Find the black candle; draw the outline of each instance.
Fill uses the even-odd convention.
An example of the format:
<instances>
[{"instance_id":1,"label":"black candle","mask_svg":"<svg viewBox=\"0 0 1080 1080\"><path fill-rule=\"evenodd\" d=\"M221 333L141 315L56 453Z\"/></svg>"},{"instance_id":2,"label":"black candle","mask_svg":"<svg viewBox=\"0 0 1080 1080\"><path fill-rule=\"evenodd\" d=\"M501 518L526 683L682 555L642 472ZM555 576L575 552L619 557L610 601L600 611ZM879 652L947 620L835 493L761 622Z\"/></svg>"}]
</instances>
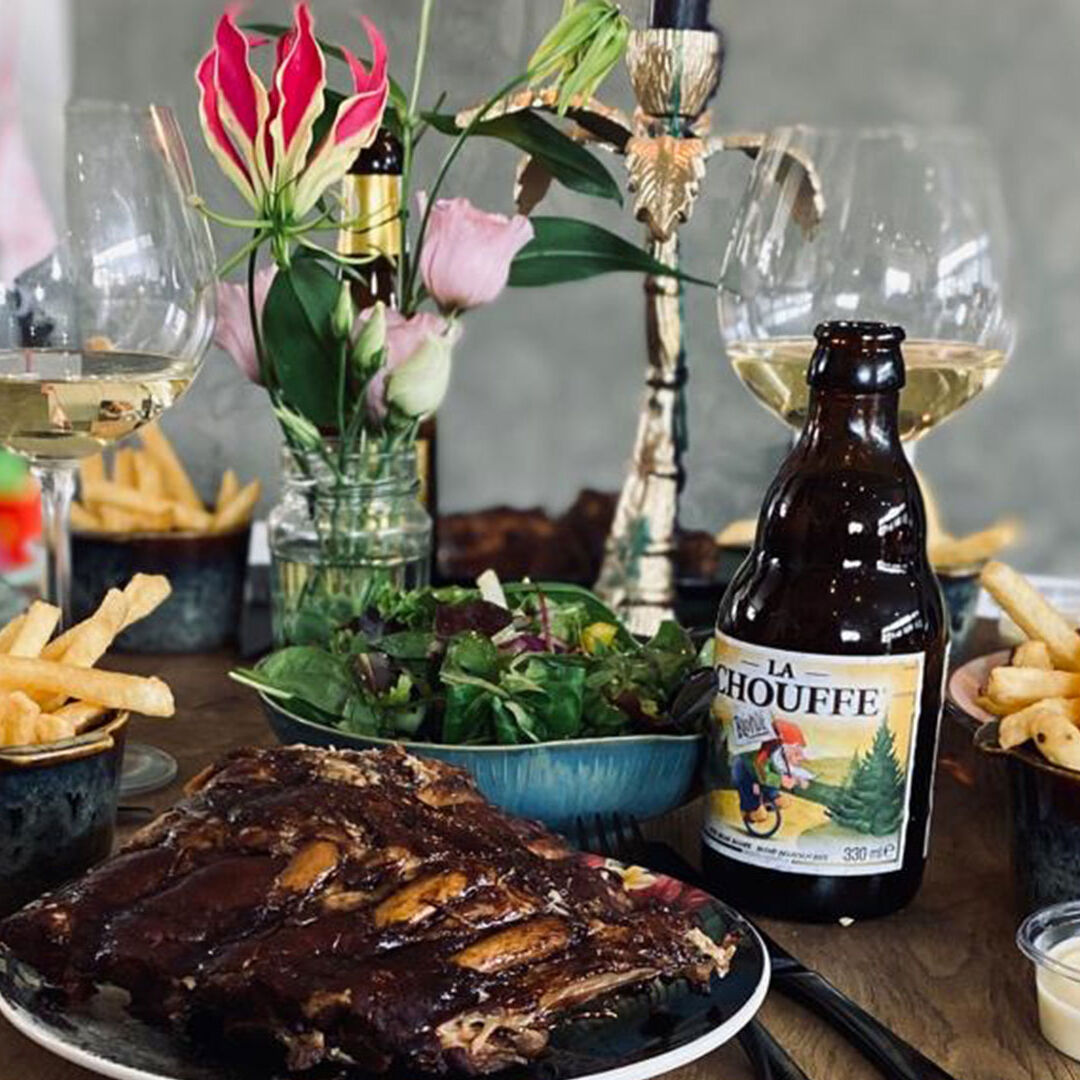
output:
<instances>
[{"instance_id":1,"label":"black candle","mask_svg":"<svg viewBox=\"0 0 1080 1080\"><path fill-rule=\"evenodd\" d=\"M651 23L652 28L665 28L699 30L710 30L709 17L709 0L653 0Z\"/></svg>"}]
</instances>

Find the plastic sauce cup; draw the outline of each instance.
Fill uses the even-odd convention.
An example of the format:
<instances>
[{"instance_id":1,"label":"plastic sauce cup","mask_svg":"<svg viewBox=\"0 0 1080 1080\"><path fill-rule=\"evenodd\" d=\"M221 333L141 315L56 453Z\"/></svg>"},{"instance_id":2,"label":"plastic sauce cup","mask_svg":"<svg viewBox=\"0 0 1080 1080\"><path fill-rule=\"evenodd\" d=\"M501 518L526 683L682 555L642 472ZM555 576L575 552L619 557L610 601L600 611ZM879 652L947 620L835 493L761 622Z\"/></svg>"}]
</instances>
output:
<instances>
[{"instance_id":1,"label":"plastic sauce cup","mask_svg":"<svg viewBox=\"0 0 1080 1080\"><path fill-rule=\"evenodd\" d=\"M1056 1048L1073 1059L1080 1060L1080 901L1070 901L1045 908L1028 917L1019 928L1017 938L1018 947L1035 964L1039 1022L1043 1036Z\"/></svg>"}]
</instances>

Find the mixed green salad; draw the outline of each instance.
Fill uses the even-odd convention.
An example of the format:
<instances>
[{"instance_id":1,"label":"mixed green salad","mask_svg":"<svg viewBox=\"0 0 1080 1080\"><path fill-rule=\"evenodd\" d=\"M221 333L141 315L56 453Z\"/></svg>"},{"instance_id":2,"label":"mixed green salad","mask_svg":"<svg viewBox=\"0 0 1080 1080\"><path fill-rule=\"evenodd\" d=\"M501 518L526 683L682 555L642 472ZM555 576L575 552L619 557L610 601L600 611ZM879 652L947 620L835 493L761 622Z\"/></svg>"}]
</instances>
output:
<instances>
[{"instance_id":1,"label":"mixed green salad","mask_svg":"<svg viewBox=\"0 0 1080 1080\"><path fill-rule=\"evenodd\" d=\"M565 584L502 583L491 572L480 577L477 588L430 588L404 593L386 589L372 594L363 614L335 631L326 646L290 646L271 653L254 668L233 671L233 678L265 692L297 715L359 735L467 745L515 744L644 733L682 733L699 730L710 696L709 687L688 693L698 661L690 636L674 622L664 623L650 641L638 642L609 608L587 589Z\"/></svg>"}]
</instances>

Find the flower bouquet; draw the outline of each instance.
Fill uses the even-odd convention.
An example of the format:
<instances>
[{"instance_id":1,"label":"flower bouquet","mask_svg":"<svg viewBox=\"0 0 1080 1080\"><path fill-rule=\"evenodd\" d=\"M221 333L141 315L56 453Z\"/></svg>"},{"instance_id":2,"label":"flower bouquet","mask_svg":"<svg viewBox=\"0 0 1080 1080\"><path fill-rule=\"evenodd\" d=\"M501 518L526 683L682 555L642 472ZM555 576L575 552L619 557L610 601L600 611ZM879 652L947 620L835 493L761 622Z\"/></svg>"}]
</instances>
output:
<instances>
[{"instance_id":1,"label":"flower bouquet","mask_svg":"<svg viewBox=\"0 0 1080 1080\"><path fill-rule=\"evenodd\" d=\"M416 441L422 425L445 398L463 313L494 300L505 287L576 281L616 269L667 275L673 271L617 235L580 219L491 214L444 193L456 159L471 137L495 137L527 153L533 186L557 182L582 194L621 201L620 188L598 159L537 109L509 110L503 105L514 92L535 93L542 109L561 115L592 92L624 52L629 25L611 0L567 0L562 18L542 42L525 70L477 106L456 115L424 107L423 76L435 3L421 0L417 55L408 95L390 76L387 47L375 24L361 16L371 53L369 61L316 38L310 8L298 3L292 26L238 25L232 7L222 16L196 74L203 134L217 162L251 209L247 217L228 217L199 204L215 223L245 231L245 239L219 268L223 280L243 265L245 285L220 284L217 340L268 394L285 442L285 495L270 520L276 641L280 644L319 641L364 610L373 589L426 585L431 561L431 520L418 499ZM415 174L414 149L426 134L449 140L440 164L425 192ZM365 153L390 180L374 187L381 197L356 199L347 179L363 167ZM255 67L262 52L273 55L271 80L264 84ZM343 92L329 86L332 63L343 78ZM397 164L388 170L386 147Z\"/></svg>"}]
</instances>

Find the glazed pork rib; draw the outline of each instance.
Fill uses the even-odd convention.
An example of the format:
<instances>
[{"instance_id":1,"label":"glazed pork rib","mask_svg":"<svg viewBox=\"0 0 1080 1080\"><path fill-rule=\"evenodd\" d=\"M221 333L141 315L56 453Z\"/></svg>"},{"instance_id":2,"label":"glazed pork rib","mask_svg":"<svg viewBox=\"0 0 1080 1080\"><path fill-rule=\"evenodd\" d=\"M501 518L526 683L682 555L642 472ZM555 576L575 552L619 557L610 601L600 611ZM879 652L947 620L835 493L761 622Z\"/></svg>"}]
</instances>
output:
<instances>
[{"instance_id":1,"label":"glazed pork rib","mask_svg":"<svg viewBox=\"0 0 1080 1080\"><path fill-rule=\"evenodd\" d=\"M482 799L465 772L394 749L361 753L294 747L236 751L191 783L188 798L136 835L119 854L82 879L0 923L0 941L72 1002L105 984L129 991L132 1011L151 1023L172 1025L217 1044L275 1052L296 1073L325 1061L360 1064L371 1072L410 1067L437 1072L485 1073L534 1058L545 1049L552 1026L571 1009L652 980L684 978L704 990L714 974L725 974L735 946L715 944L686 916L657 903L635 907L618 873L588 866L539 826L509 818Z\"/></svg>"}]
</instances>

